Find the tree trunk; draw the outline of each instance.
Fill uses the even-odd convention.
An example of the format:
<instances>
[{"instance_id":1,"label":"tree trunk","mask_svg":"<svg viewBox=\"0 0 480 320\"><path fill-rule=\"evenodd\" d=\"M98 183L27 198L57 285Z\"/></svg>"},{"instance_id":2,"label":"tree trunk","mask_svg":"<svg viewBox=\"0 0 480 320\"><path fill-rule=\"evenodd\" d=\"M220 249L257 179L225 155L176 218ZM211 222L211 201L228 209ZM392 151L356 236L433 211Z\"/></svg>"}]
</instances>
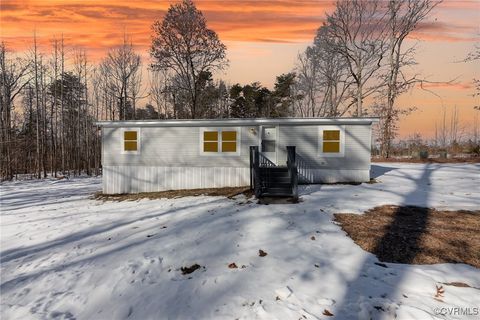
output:
<instances>
[{"instance_id":1,"label":"tree trunk","mask_svg":"<svg viewBox=\"0 0 480 320\"><path fill-rule=\"evenodd\" d=\"M40 130L39 117L40 119L39 104L39 97L38 74L38 67L37 54L37 50L36 33L34 36L34 65L35 87L36 110L36 154L37 174L37 178L40 179L41 177L41 171L40 148L40 138L39 134Z\"/></svg>"}]
</instances>

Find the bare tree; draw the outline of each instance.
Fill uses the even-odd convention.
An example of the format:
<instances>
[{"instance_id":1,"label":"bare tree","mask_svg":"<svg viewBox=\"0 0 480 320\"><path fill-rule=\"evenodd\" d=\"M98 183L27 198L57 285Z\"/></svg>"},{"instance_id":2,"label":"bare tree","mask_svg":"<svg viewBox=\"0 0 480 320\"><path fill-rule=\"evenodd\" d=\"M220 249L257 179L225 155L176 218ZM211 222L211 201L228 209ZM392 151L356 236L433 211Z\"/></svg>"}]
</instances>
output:
<instances>
[{"instance_id":1,"label":"bare tree","mask_svg":"<svg viewBox=\"0 0 480 320\"><path fill-rule=\"evenodd\" d=\"M457 144L459 139L459 129L460 131L459 124L459 112L457 106L455 105L453 109L452 108L450 123L450 144L453 145Z\"/></svg>"},{"instance_id":2,"label":"bare tree","mask_svg":"<svg viewBox=\"0 0 480 320\"><path fill-rule=\"evenodd\" d=\"M28 62L23 59L8 58L7 54L8 50L4 42L0 43L0 149L2 154L0 179L13 179L12 156L12 150L15 144L13 140L12 131L12 111L14 107L14 102L17 96L21 93L23 89L29 82L29 73L30 71Z\"/></svg>"},{"instance_id":3,"label":"bare tree","mask_svg":"<svg viewBox=\"0 0 480 320\"><path fill-rule=\"evenodd\" d=\"M386 71L383 75L382 83L385 88L386 103L382 110L381 147L382 156L389 157L392 140L395 136L394 123L398 118L398 113L395 109L395 103L398 96L407 90L415 83L420 81L416 75L409 75L404 72L404 69L415 64L414 55L414 47L404 48L404 42L406 38L431 11L440 2L431 0L389 0L386 9L387 15L385 21L387 27L385 33L387 41L388 49L386 53L387 59Z\"/></svg>"},{"instance_id":4,"label":"bare tree","mask_svg":"<svg viewBox=\"0 0 480 320\"><path fill-rule=\"evenodd\" d=\"M47 157L48 147L47 134L48 136L47 127L47 80L48 66L44 62L44 56L40 55L39 69L40 83L40 95L41 99L40 106L40 117L41 121L40 138L41 144L40 144L42 168L44 177L47 177Z\"/></svg>"},{"instance_id":5,"label":"bare tree","mask_svg":"<svg viewBox=\"0 0 480 320\"><path fill-rule=\"evenodd\" d=\"M348 92L353 84L348 69L348 63L344 56L336 51L335 46L331 47L332 44L339 40L335 39L330 39L329 26L321 26L317 32L314 42L315 51L319 65L319 84L323 89L324 94L322 104L321 116L325 116L334 117L343 116L350 108L354 103L355 99L348 103L346 101Z\"/></svg>"},{"instance_id":6,"label":"bare tree","mask_svg":"<svg viewBox=\"0 0 480 320\"><path fill-rule=\"evenodd\" d=\"M61 134L60 138L61 150L61 162L62 174L65 174L65 167L66 169L65 162L65 121L64 98L64 86L65 64L65 52L64 37L62 33L60 48L61 80L60 95L61 111Z\"/></svg>"},{"instance_id":7,"label":"bare tree","mask_svg":"<svg viewBox=\"0 0 480 320\"><path fill-rule=\"evenodd\" d=\"M379 0L339 0L336 4L336 9L331 15L327 15L327 22L326 22L328 34L326 38L331 40L329 45L335 52L339 54L345 59L347 67L355 85L352 93L352 97L356 105L356 116L363 116L363 100L377 91L378 85L373 85L367 86L368 82L372 79L381 66L387 47L385 40L385 21L386 11L381 9L383 1Z\"/></svg>"},{"instance_id":8,"label":"bare tree","mask_svg":"<svg viewBox=\"0 0 480 320\"><path fill-rule=\"evenodd\" d=\"M447 120L446 107L442 107L442 122L440 123L439 134L440 145L442 148L446 148L448 143L448 133Z\"/></svg>"},{"instance_id":9,"label":"bare tree","mask_svg":"<svg viewBox=\"0 0 480 320\"><path fill-rule=\"evenodd\" d=\"M155 59L152 65L153 69L163 69L171 71L176 79L177 88L186 92L190 99L190 113L192 118L197 117L197 109L199 102L201 76L207 72L212 72L219 69L223 69L227 64L226 55L226 47L219 39L216 33L212 30L207 28L205 17L195 6L191 0L185 0L180 3L172 5L162 21L156 21L152 28L154 32L151 49L151 56Z\"/></svg>"},{"instance_id":10,"label":"bare tree","mask_svg":"<svg viewBox=\"0 0 480 320\"><path fill-rule=\"evenodd\" d=\"M473 121L472 135L473 141L476 144L480 143L479 142L479 138L480 133L479 126L479 117L478 113L475 113Z\"/></svg>"},{"instance_id":11,"label":"bare tree","mask_svg":"<svg viewBox=\"0 0 480 320\"><path fill-rule=\"evenodd\" d=\"M314 48L309 46L304 52L298 55L295 71L297 75L297 80L295 83L296 94L302 98L296 101L295 114L303 117L313 117L317 116L317 97L319 89L318 87L319 69L319 60Z\"/></svg>"},{"instance_id":12,"label":"bare tree","mask_svg":"<svg viewBox=\"0 0 480 320\"><path fill-rule=\"evenodd\" d=\"M171 87L171 83L170 78L168 74L168 70L163 69L161 70L152 70L151 74L150 83L150 96L157 108L158 118L162 117L165 119L169 117L170 106Z\"/></svg>"},{"instance_id":13,"label":"bare tree","mask_svg":"<svg viewBox=\"0 0 480 320\"><path fill-rule=\"evenodd\" d=\"M297 65L295 69L298 79L296 85L299 94L302 98L300 103L297 108L302 116L338 117L343 115L355 104L354 100L347 102L348 95L350 88L353 84L348 69L346 59L333 48L331 44L337 40L329 38L328 25L323 25L318 29L313 46L307 48L304 53L298 55Z\"/></svg>"},{"instance_id":14,"label":"bare tree","mask_svg":"<svg viewBox=\"0 0 480 320\"><path fill-rule=\"evenodd\" d=\"M109 76L111 72L109 64L102 62L99 67L99 75L100 81L99 79L100 87L102 92L103 110L104 112L103 119L115 120L115 108L112 106L114 98L114 91L112 82Z\"/></svg>"},{"instance_id":15,"label":"bare tree","mask_svg":"<svg viewBox=\"0 0 480 320\"><path fill-rule=\"evenodd\" d=\"M110 92L115 97L119 113L119 119L124 121L127 117L128 95L129 86L131 86L132 78L138 79L137 73L139 72L141 64L141 58L135 51L132 43L128 39L125 34L122 45L109 51L106 58L102 62L102 69L108 81L107 88L108 86Z\"/></svg>"},{"instance_id":16,"label":"bare tree","mask_svg":"<svg viewBox=\"0 0 480 320\"><path fill-rule=\"evenodd\" d=\"M476 43L474 47L474 50L470 52L464 60L464 62L474 62L480 60L480 43ZM473 96L476 97L480 96L480 79L476 78L473 79L474 88L475 92L474 92ZM475 108L473 109L480 110L480 105L477 105L473 107Z\"/></svg>"},{"instance_id":17,"label":"bare tree","mask_svg":"<svg viewBox=\"0 0 480 320\"><path fill-rule=\"evenodd\" d=\"M145 95L145 91L142 87L142 74L140 66L137 72L132 73L129 83L128 97L129 97L131 101L132 111L132 119L137 119L136 113L136 109L137 101L140 99L147 97L147 95Z\"/></svg>"},{"instance_id":18,"label":"bare tree","mask_svg":"<svg viewBox=\"0 0 480 320\"><path fill-rule=\"evenodd\" d=\"M95 118L97 120L99 120L101 116L100 104L101 98L101 85L102 81L100 72L98 67L93 68L92 85L92 102L94 106ZM95 175L99 175L100 162L101 158L100 157L100 138L97 130L95 130L93 145L93 155L94 161Z\"/></svg>"},{"instance_id":19,"label":"bare tree","mask_svg":"<svg viewBox=\"0 0 480 320\"><path fill-rule=\"evenodd\" d=\"M40 118L41 114L40 109L40 97L39 74L39 68L38 57L37 42L36 33L34 33L33 61L34 67L34 76L35 90L36 122L36 151L37 159L36 157L37 173L37 178L40 179L41 177L41 168L42 170L40 143Z\"/></svg>"},{"instance_id":20,"label":"bare tree","mask_svg":"<svg viewBox=\"0 0 480 320\"><path fill-rule=\"evenodd\" d=\"M51 143L50 162L51 174L57 177L57 138L56 140L58 125L58 110L57 105L58 99L57 94L57 90L54 90L53 95L53 99L50 105L50 137ZM52 45L53 53L51 63L51 67L53 71L51 74L50 83L54 83L58 77L59 67L58 63L60 50L59 43L58 39L54 38L52 41Z\"/></svg>"}]
</instances>

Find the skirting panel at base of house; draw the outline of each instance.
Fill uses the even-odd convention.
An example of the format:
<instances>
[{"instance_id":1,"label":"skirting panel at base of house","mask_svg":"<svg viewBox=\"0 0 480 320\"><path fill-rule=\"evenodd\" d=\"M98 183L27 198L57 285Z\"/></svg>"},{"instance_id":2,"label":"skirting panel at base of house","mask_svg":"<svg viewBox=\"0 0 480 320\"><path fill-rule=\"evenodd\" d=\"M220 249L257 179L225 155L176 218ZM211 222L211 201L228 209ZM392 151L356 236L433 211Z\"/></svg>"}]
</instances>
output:
<instances>
[{"instance_id":1,"label":"skirting panel at base of house","mask_svg":"<svg viewBox=\"0 0 480 320\"><path fill-rule=\"evenodd\" d=\"M305 184L314 183L355 183L368 182L370 179L370 169L357 169L353 170L341 169L304 169L299 171L299 183Z\"/></svg>"},{"instance_id":2,"label":"skirting panel at base of house","mask_svg":"<svg viewBox=\"0 0 480 320\"><path fill-rule=\"evenodd\" d=\"M250 168L213 167L165 167L143 166L103 166L103 193L108 194L138 193L143 192L151 192L171 190L207 188L214 188L244 186L250 185Z\"/></svg>"}]
</instances>

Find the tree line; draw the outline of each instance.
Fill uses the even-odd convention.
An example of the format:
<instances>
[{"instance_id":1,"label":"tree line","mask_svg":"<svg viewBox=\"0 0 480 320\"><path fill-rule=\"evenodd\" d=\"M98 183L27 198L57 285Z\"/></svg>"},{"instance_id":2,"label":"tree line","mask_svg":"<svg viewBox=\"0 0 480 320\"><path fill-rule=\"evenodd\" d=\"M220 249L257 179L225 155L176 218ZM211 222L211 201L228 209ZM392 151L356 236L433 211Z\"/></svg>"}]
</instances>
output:
<instances>
[{"instance_id":1,"label":"tree line","mask_svg":"<svg viewBox=\"0 0 480 320\"><path fill-rule=\"evenodd\" d=\"M396 105L397 97L421 80L417 74L410 74L404 70L414 64L414 47L405 48L405 39L439 2L431 0L382 1L378 0L339 0L334 10L318 30L312 45L299 55L295 69L277 77L273 89L269 89L256 82L248 84L229 84L220 79L213 79L216 73L228 67L227 49L214 30L208 28L206 19L191 0L184 1L171 5L163 19L153 22L149 61L144 62L128 34L98 62L90 61L86 50L68 45L63 36L51 39L49 48L39 48L36 35L32 37L32 46L26 54L12 53L4 42L0 46L0 149L2 154L0 169L1 180L11 179L17 174L33 174L37 177L64 175L100 174L100 135L94 124L96 120L123 120L146 119L285 117L331 117L377 115L381 116L381 137L382 153L388 157L391 143L396 133L396 123L403 109Z\"/></svg>"}]
</instances>

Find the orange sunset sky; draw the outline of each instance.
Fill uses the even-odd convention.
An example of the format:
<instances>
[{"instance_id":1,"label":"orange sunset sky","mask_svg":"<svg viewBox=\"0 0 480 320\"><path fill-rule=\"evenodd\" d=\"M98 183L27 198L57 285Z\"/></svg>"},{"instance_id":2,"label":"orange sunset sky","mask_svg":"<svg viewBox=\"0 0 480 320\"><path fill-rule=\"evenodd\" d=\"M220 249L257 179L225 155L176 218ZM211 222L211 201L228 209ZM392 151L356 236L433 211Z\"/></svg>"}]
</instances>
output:
<instances>
[{"instance_id":1,"label":"orange sunset sky","mask_svg":"<svg viewBox=\"0 0 480 320\"><path fill-rule=\"evenodd\" d=\"M206 16L209 27L215 30L228 49L229 68L216 76L232 84L238 82L243 84L258 81L271 88L277 75L290 71L294 66L297 54L312 42L316 30L325 19L325 14L334 10L333 1L314 0L306 1L294 1L278 0L262 1L196 0L196 5ZM0 38L13 50L24 52L31 46L34 29L44 52L49 52L50 39L64 35L68 47L80 46L86 49L92 64L98 62L107 50L120 42L125 31L130 35L139 52L144 58L144 65L148 64L148 50L151 34L151 26L154 20L162 18L172 1L119 0L115 1L67 0L0 0ZM443 107L449 110L457 105L461 123L465 131L471 130L474 119L480 112L474 111L473 106L480 104L479 98L472 96L474 90L472 81L474 77L480 78L480 63L459 63L480 40L480 1L466 0L462 1L444 0L412 36L409 42L418 41L416 71L437 84L429 84L427 89L435 93L416 88L400 97L399 105L405 107L417 106L418 110L400 122L400 133L403 138L417 131L428 137L434 136L435 123L440 121ZM453 79L453 83L445 83Z\"/></svg>"}]
</instances>

